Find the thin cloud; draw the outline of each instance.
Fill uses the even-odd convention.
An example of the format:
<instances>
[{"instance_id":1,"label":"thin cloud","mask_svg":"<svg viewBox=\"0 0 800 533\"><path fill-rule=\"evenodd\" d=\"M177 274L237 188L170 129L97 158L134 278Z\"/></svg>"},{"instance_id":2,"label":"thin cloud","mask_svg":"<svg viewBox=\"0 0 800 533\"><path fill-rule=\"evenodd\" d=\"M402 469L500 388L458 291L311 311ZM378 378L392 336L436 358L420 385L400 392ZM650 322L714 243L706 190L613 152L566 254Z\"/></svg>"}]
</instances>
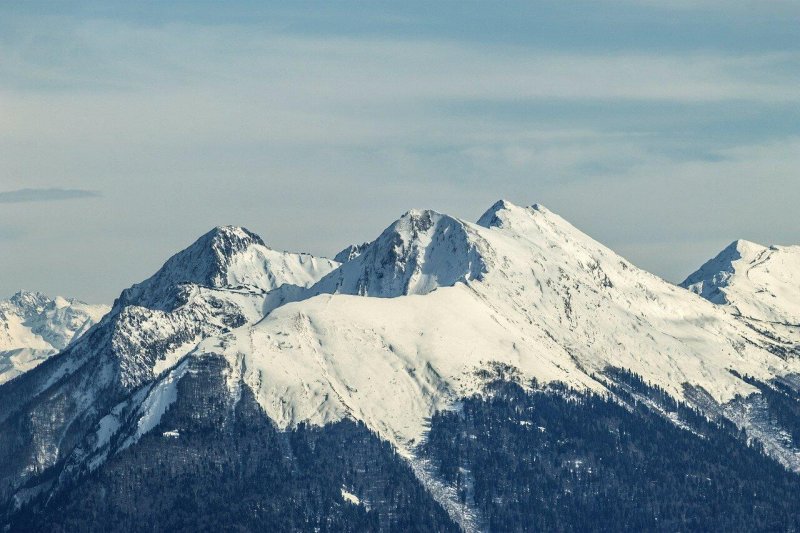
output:
<instances>
[{"instance_id":1,"label":"thin cloud","mask_svg":"<svg viewBox=\"0 0 800 533\"><path fill-rule=\"evenodd\" d=\"M0 203L22 203L35 202L58 201L76 199L97 197L101 196L98 191L79 189L49 188L41 188L37 189L31 188L0 192Z\"/></svg>"}]
</instances>

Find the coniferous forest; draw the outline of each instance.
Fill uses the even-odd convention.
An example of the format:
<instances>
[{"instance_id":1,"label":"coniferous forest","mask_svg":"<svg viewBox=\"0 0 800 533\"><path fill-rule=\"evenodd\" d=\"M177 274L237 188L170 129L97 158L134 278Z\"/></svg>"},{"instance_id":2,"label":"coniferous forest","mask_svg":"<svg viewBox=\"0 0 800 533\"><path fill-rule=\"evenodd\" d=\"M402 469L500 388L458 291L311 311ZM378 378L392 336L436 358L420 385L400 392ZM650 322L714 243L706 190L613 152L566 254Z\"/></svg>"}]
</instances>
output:
<instances>
[{"instance_id":1,"label":"coniferous forest","mask_svg":"<svg viewBox=\"0 0 800 533\"><path fill-rule=\"evenodd\" d=\"M210 358L179 383L178 401L169 408L157 428L110 460L105 466L59 492L55 500L36 500L12 516L12 531L360 531L458 531L445 512L422 487L407 464L399 458L390 445L371 433L363 424L345 421L319 428L300 426L295 431L278 432L246 389L236 406L229 405L221 360ZM362 497L358 505L344 500L341 489Z\"/></svg>"},{"instance_id":2,"label":"coniferous forest","mask_svg":"<svg viewBox=\"0 0 800 533\"><path fill-rule=\"evenodd\" d=\"M435 461L440 475L458 487L460 497L480 511L486 529L493 531L790 531L800 529L800 515L795 504L800 493L800 476L784 469L758 447L748 443L745 435L729 422L711 421L629 374L617 372L618 384L611 388L624 403L559 387L527 393L514 383L495 384L492 398L467 398L459 411L438 413L433 419L424 452ZM664 413L679 421L677 426Z\"/></svg>"},{"instance_id":3,"label":"coniferous forest","mask_svg":"<svg viewBox=\"0 0 800 533\"><path fill-rule=\"evenodd\" d=\"M534 381L528 391L512 381L492 381L485 396L464 399L455 410L439 412L431 420L429 435L416 452L429 461L434 475L453 487L456 497L475 511L475 525L486 531L794 531L800 527L796 504L800 491L800 477L775 462L730 422L712 421L629 373L609 370L612 397L574 391L558 384L541 387ZM278 431L246 390L235 406L228 404L221 361L209 358L179 383L178 401L168 409L157 428L111 458L101 469L80 476L48 498L35 498L18 510L7 510L12 531L456 531L460 528L392 447L359 423L345 421L319 428L302 425L291 431ZM782 397L771 404L790 423L796 401L790 390L761 385ZM345 499L343 491L358 497L357 501Z\"/></svg>"}]
</instances>

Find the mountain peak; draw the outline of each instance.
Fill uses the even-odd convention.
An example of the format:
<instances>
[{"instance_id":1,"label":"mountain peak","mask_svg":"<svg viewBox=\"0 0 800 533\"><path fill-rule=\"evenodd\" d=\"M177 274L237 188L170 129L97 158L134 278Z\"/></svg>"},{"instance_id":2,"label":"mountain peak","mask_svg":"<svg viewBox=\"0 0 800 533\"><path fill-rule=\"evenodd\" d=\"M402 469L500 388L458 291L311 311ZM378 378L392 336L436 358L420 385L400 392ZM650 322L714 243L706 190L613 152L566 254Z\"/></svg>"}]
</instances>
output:
<instances>
[{"instance_id":1,"label":"mountain peak","mask_svg":"<svg viewBox=\"0 0 800 533\"><path fill-rule=\"evenodd\" d=\"M261 237L243 227L228 225L217 226L197 240L195 244L203 242L210 244L213 250L223 256L229 256L235 253L243 251L248 247L254 245L266 246Z\"/></svg>"},{"instance_id":2,"label":"mountain peak","mask_svg":"<svg viewBox=\"0 0 800 533\"><path fill-rule=\"evenodd\" d=\"M51 298L40 292L19 291L8 300L0 302L0 385L33 368L55 353L63 349L75 338L79 337L100 319L108 311L108 307L103 305L90 305L77 300L60 297Z\"/></svg>"},{"instance_id":3,"label":"mountain peak","mask_svg":"<svg viewBox=\"0 0 800 533\"><path fill-rule=\"evenodd\" d=\"M172 284L191 283L214 287L221 287L228 284L226 279L227 269L236 256L245 253L253 247L266 247L261 237L242 227L234 226L217 226L202 236L187 248L171 257L155 276L166 276Z\"/></svg>"},{"instance_id":4,"label":"mountain peak","mask_svg":"<svg viewBox=\"0 0 800 533\"><path fill-rule=\"evenodd\" d=\"M238 256L245 254L255 248L266 250L263 240L257 235L242 227L226 225L216 227L204 234L188 247L169 258L165 263L153 276L123 292L120 303L124 305L133 304L154 308L169 308L176 289L181 285L190 284L218 288L232 284L229 278L229 268Z\"/></svg>"},{"instance_id":5,"label":"mountain peak","mask_svg":"<svg viewBox=\"0 0 800 533\"><path fill-rule=\"evenodd\" d=\"M40 292L35 292L20 290L11 297L9 301L18 308L26 312L30 311L33 312L46 306L52 300L47 296Z\"/></svg>"},{"instance_id":6,"label":"mountain peak","mask_svg":"<svg viewBox=\"0 0 800 533\"><path fill-rule=\"evenodd\" d=\"M681 286L717 304L730 306L739 315L757 320L764 324L796 324L800 323L800 253L800 246L765 246L745 240L736 240L685 280Z\"/></svg>"},{"instance_id":7,"label":"mountain peak","mask_svg":"<svg viewBox=\"0 0 800 533\"><path fill-rule=\"evenodd\" d=\"M760 254L768 249L759 244L739 238L727 246L713 258L702 265L699 269L684 280L680 285L714 303L721 304L727 303L724 288L728 286L729 281L736 271L736 263L740 261L751 262Z\"/></svg>"},{"instance_id":8,"label":"mountain peak","mask_svg":"<svg viewBox=\"0 0 800 533\"><path fill-rule=\"evenodd\" d=\"M766 249L765 246L743 239L737 239L725 248L717 257L723 258L727 256L732 260L743 258L757 254Z\"/></svg>"},{"instance_id":9,"label":"mountain peak","mask_svg":"<svg viewBox=\"0 0 800 533\"><path fill-rule=\"evenodd\" d=\"M259 236L243 227L233 226L217 226L199 238L190 246L174 255L151 277L123 292L118 305L137 305L153 309L170 310L182 303L183 285L193 285L215 289L246 289L256 292L266 292L286 283L307 287L337 266L336 262L303 254L277 251L269 248Z\"/></svg>"},{"instance_id":10,"label":"mountain peak","mask_svg":"<svg viewBox=\"0 0 800 533\"><path fill-rule=\"evenodd\" d=\"M411 294L426 294L440 287L480 278L487 268L478 246L476 235L463 221L431 210L411 209L383 231L374 241L360 248L358 255L324 278L311 289L312 293L340 293L381 297L393 297Z\"/></svg>"},{"instance_id":11,"label":"mountain peak","mask_svg":"<svg viewBox=\"0 0 800 533\"><path fill-rule=\"evenodd\" d=\"M478 219L477 224L486 227L491 227L498 226L502 224L501 218L499 214L504 211L509 211L520 207L505 199L501 199L496 202Z\"/></svg>"},{"instance_id":12,"label":"mountain peak","mask_svg":"<svg viewBox=\"0 0 800 533\"><path fill-rule=\"evenodd\" d=\"M513 224L515 217L523 217L527 219L538 214L543 215L551 215L551 212L541 204L534 204L528 207L518 205L502 198L494 204L478 219L477 224L486 228L507 226Z\"/></svg>"},{"instance_id":13,"label":"mountain peak","mask_svg":"<svg viewBox=\"0 0 800 533\"><path fill-rule=\"evenodd\" d=\"M424 232L432 227L435 221L445 216L435 211L427 209L411 209L400 217L392 226L395 230L400 231Z\"/></svg>"}]
</instances>

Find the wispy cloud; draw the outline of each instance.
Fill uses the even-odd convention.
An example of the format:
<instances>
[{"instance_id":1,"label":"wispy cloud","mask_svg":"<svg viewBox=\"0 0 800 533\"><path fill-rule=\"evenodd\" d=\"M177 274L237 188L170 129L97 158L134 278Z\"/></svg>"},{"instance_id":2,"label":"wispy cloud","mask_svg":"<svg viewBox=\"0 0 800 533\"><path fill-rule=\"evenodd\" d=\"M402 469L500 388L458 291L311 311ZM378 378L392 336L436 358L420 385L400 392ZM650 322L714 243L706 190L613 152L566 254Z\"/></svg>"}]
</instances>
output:
<instances>
[{"instance_id":1,"label":"wispy cloud","mask_svg":"<svg viewBox=\"0 0 800 533\"><path fill-rule=\"evenodd\" d=\"M98 191L79 189L49 188L28 188L16 190L0 192L0 203L17 203L34 202L55 201L75 199L97 197L102 196Z\"/></svg>"},{"instance_id":2,"label":"wispy cloud","mask_svg":"<svg viewBox=\"0 0 800 533\"><path fill-rule=\"evenodd\" d=\"M242 224L261 232L272 246L329 254L348 242L375 238L372 232L413 205L474 218L500 195L521 203L541 202L643 265L677 281L733 237L768 242L800 242L794 217L800 198L800 60L793 26L798 0L576 0L570 9L548 1L523 9L523 2L496 3L481 10L403 10L380 3L373 9L332 9L309 17L306 10L270 10L269 16L250 17L251 3L202 4L193 14L160 5L148 15L138 8L127 14L58 11L48 16L18 8L0 19L0 176L7 176L0 194L0 242L4 226L24 227L24 238L5 237L0 256L20 258L3 264L0 294L35 282L32 272L58 254L73 261L74 270L41 268L42 286L60 274L66 285L84 282L84 298L112 298L118 289L156 268L166 254L219 222ZM51 189L48 176L103 193L105 201L48 203L48 218L37 209L2 209L5 204L98 196L95 191ZM102 259L110 254L119 260L113 273Z\"/></svg>"}]
</instances>

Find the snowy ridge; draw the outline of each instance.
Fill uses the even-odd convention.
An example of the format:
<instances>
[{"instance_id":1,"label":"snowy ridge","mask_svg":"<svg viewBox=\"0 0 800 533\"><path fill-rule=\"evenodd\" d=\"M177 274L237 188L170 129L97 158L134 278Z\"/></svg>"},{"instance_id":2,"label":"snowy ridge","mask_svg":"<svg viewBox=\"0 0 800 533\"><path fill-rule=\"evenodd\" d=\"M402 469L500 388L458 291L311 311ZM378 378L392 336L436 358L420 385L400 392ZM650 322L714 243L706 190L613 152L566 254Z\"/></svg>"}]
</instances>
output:
<instances>
[{"instance_id":1,"label":"snowy ridge","mask_svg":"<svg viewBox=\"0 0 800 533\"><path fill-rule=\"evenodd\" d=\"M218 227L169 260L153 277L123 292L108 316L53 360L0 390L0 401L13 402L10 416L19 411L41 424L30 453L41 469L65 460L70 472L96 468L107 457L155 428L179 393L178 384L194 365L213 359L223 364L231 406L249 389L262 409L280 429L303 423L320 425L348 418L362 421L412 461L433 412L454 407L460 398L483 393L486 380L497 368L513 369L523 385L533 376L541 383L560 381L577 388L604 392L608 367L627 369L680 400L695 401L686 391L703 391L704 405L742 423L755 439L773 439L735 411L736 401L758 391L736 375L748 375L764 381L800 373L800 358L787 354L785 343L757 329L728 310L639 269L542 206L522 207L500 200L474 223L431 211L410 210L344 263L269 250L260 238L242 228ZM35 414L51 411L58 398L71 398L55 422ZM787 466L800 469L791 452L781 456ZM743 244L727 255L743 257L751 251ZM23 483L30 471L12 472L15 483ZM728 289L737 275L723 267Z\"/></svg>"},{"instance_id":2,"label":"snowy ridge","mask_svg":"<svg viewBox=\"0 0 800 533\"><path fill-rule=\"evenodd\" d=\"M304 254L281 252L268 248L260 237L243 228L231 226L220 226L202 236L190 246L172 257L149 279L126 290L120 298L122 305L134 304L150 308L169 310L176 305L174 292L184 284L213 288L242 288L254 292L267 292L285 284L305 287L312 284L338 266L337 262Z\"/></svg>"},{"instance_id":3,"label":"snowy ridge","mask_svg":"<svg viewBox=\"0 0 800 533\"><path fill-rule=\"evenodd\" d=\"M704 389L720 404L755 390L729 372L730 368L765 380L796 371L798 360L778 357L770 351L772 340L758 334L722 309L637 268L541 206L525 208L499 201L475 224L427 211L412 211L391 226L359 256L317 283L300 299L277 307L263 321L202 342L193 355L222 354L233 364L244 359L244 382L251 387L264 410L282 428L305 422L323 424L346 417L358 419L408 453L424 434L425 420L436 410L447 408L458 398L481 392L480 371L495 362L510 365L541 382L560 380L578 388L605 389L595 377L609 367L628 368L683 400L686 383Z\"/></svg>"},{"instance_id":4,"label":"snowy ridge","mask_svg":"<svg viewBox=\"0 0 800 533\"><path fill-rule=\"evenodd\" d=\"M309 294L340 293L364 296L391 297L412 294L426 294L439 287L450 286L458 282L479 279L485 270L483 259L486 254L480 250L485 244L466 224L457 219L428 210L411 210L390 226L373 242L363 246L359 253L309 289Z\"/></svg>"},{"instance_id":5,"label":"snowy ridge","mask_svg":"<svg viewBox=\"0 0 800 533\"><path fill-rule=\"evenodd\" d=\"M58 297L52 299L40 293L21 291L5 301L0 301L0 384L33 368L65 347L102 318L110 308L104 305L91 305L77 300Z\"/></svg>"},{"instance_id":6,"label":"snowy ridge","mask_svg":"<svg viewBox=\"0 0 800 533\"><path fill-rule=\"evenodd\" d=\"M775 246L767 247L746 241L739 240L732 244L686 279L681 285L715 303L730 306L738 315L760 321L800 326L800 246Z\"/></svg>"},{"instance_id":7,"label":"snowy ridge","mask_svg":"<svg viewBox=\"0 0 800 533\"><path fill-rule=\"evenodd\" d=\"M30 420L26 429L29 441L19 439L0 443L10 447L18 458L6 471L0 470L0 500L37 472L52 465L87 447L75 445L91 439L95 426L115 409L125 404L130 409L138 404L136 395L180 364L200 340L259 320L263 317L264 303L270 289L286 283L297 283L296 287L310 285L337 266L335 262L306 255L272 251L264 245L261 239L240 228L217 228L171 259L151 278L123 292L107 315L81 337L37 368L0 388L0 403L6 407L0 414L0 442L4 431L12 431L19 420ZM110 418L100 432L113 433L120 428Z\"/></svg>"}]
</instances>

